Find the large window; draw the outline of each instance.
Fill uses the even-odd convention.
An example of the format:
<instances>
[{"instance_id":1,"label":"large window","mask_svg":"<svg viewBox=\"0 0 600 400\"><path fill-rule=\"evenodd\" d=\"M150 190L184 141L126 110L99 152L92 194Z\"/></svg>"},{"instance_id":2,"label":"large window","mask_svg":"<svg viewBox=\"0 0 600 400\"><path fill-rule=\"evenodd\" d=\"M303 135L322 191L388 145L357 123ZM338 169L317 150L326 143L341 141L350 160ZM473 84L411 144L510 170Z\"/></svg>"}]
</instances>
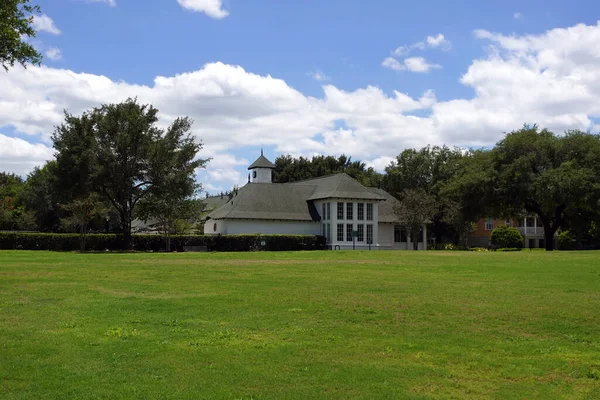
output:
<instances>
[{"instance_id":1,"label":"large window","mask_svg":"<svg viewBox=\"0 0 600 400\"><path fill-rule=\"evenodd\" d=\"M493 218L486 218L485 223L485 230L493 230L494 228L494 222Z\"/></svg>"},{"instance_id":2,"label":"large window","mask_svg":"<svg viewBox=\"0 0 600 400\"><path fill-rule=\"evenodd\" d=\"M344 203L342 202L338 202L337 205L337 219L340 220L344 220Z\"/></svg>"},{"instance_id":3,"label":"large window","mask_svg":"<svg viewBox=\"0 0 600 400\"><path fill-rule=\"evenodd\" d=\"M371 224L367 224L366 228L367 234L367 243L369 244L373 244L373 225Z\"/></svg>"},{"instance_id":4,"label":"large window","mask_svg":"<svg viewBox=\"0 0 600 400\"><path fill-rule=\"evenodd\" d=\"M367 219L368 221L372 221L373 219L373 204L371 203L367 203Z\"/></svg>"},{"instance_id":5,"label":"large window","mask_svg":"<svg viewBox=\"0 0 600 400\"><path fill-rule=\"evenodd\" d=\"M358 224L357 228L358 234L357 241L360 242L364 242L364 224Z\"/></svg>"},{"instance_id":6,"label":"large window","mask_svg":"<svg viewBox=\"0 0 600 400\"><path fill-rule=\"evenodd\" d=\"M344 224L337 224L337 241L339 242L343 242L344 240Z\"/></svg>"},{"instance_id":7,"label":"large window","mask_svg":"<svg viewBox=\"0 0 600 400\"><path fill-rule=\"evenodd\" d=\"M321 213L322 220L327 220L326 215L326 203L322 203L322 215Z\"/></svg>"},{"instance_id":8,"label":"large window","mask_svg":"<svg viewBox=\"0 0 600 400\"><path fill-rule=\"evenodd\" d=\"M327 204L326 202L326 219L329 220L331 219L331 209L330 205L332 205L328 202Z\"/></svg>"},{"instance_id":9,"label":"large window","mask_svg":"<svg viewBox=\"0 0 600 400\"><path fill-rule=\"evenodd\" d=\"M357 203L357 219L360 220L364 220L364 203Z\"/></svg>"},{"instance_id":10,"label":"large window","mask_svg":"<svg viewBox=\"0 0 600 400\"><path fill-rule=\"evenodd\" d=\"M353 224L347 224L346 227L346 241L351 242L353 241L352 235L353 229Z\"/></svg>"},{"instance_id":11,"label":"large window","mask_svg":"<svg viewBox=\"0 0 600 400\"><path fill-rule=\"evenodd\" d=\"M326 233L327 243L330 243L331 241L331 226L330 224L326 224Z\"/></svg>"},{"instance_id":12,"label":"large window","mask_svg":"<svg viewBox=\"0 0 600 400\"><path fill-rule=\"evenodd\" d=\"M346 219L349 220L353 220L353 203L351 202L347 203L346 204Z\"/></svg>"},{"instance_id":13,"label":"large window","mask_svg":"<svg viewBox=\"0 0 600 400\"><path fill-rule=\"evenodd\" d=\"M407 243L407 234L406 230L403 230L401 226L395 226L394 231L394 242L397 243Z\"/></svg>"}]
</instances>

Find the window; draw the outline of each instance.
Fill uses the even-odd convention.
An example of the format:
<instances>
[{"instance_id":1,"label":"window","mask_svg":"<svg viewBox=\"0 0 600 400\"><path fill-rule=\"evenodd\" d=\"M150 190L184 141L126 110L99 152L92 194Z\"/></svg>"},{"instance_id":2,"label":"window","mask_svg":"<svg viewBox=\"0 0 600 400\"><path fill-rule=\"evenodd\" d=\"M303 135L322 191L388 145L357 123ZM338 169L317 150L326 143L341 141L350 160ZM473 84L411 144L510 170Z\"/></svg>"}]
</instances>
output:
<instances>
[{"instance_id":1,"label":"window","mask_svg":"<svg viewBox=\"0 0 600 400\"><path fill-rule=\"evenodd\" d=\"M344 240L344 225L342 224L337 224L337 241L339 242L343 242Z\"/></svg>"},{"instance_id":2,"label":"window","mask_svg":"<svg viewBox=\"0 0 600 400\"><path fill-rule=\"evenodd\" d=\"M331 219L331 210L330 203L325 204L327 205L326 210L326 219L329 220Z\"/></svg>"},{"instance_id":3,"label":"window","mask_svg":"<svg viewBox=\"0 0 600 400\"><path fill-rule=\"evenodd\" d=\"M331 226L330 224L326 224L326 233L327 243L330 243L331 241Z\"/></svg>"},{"instance_id":4,"label":"window","mask_svg":"<svg viewBox=\"0 0 600 400\"><path fill-rule=\"evenodd\" d=\"M217 223L214 223L213 228L214 232L218 231L217 230Z\"/></svg>"},{"instance_id":5,"label":"window","mask_svg":"<svg viewBox=\"0 0 600 400\"><path fill-rule=\"evenodd\" d=\"M402 226L395 226L394 231L394 242L397 243L406 243L407 241L407 232L400 227Z\"/></svg>"},{"instance_id":6,"label":"window","mask_svg":"<svg viewBox=\"0 0 600 400\"><path fill-rule=\"evenodd\" d=\"M352 235L353 229L353 224L347 224L346 227L346 241L351 242L353 241Z\"/></svg>"},{"instance_id":7,"label":"window","mask_svg":"<svg viewBox=\"0 0 600 400\"><path fill-rule=\"evenodd\" d=\"M353 220L353 203L349 202L350 203L346 203L347 208L346 209L346 219L349 220Z\"/></svg>"},{"instance_id":8,"label":"window","mask_svg":"<svg viewBox=\"0 0 600 400\"><path fill-rule=\"evenodd\" d=\"M357 219L360 220L364 220L364 203L357 203Z\"/></svg>"},{"instance_id":9,"label":"window","mask_svg":"<svg viewBox=\"0 0 600 400\"><path fill-rule=\"evenodd\" d=\"M507 226L511 226L512 225L511 220L512 219L506 219L505 221L505 225Z\"/></svg>"},{"instance_id":10,"label":"window","mask_svg":"<svg viewBox=\"0 0 600 400\"><path fill-rule=\"evenodd\" d=\"M493 218L486 218L485 223L485 230L493 230L494 228L494 222Z\"/></svg>"},{"instance_id":11,"label":"window","mask_svg":"<svg viewBox=\"0 0 600 400\"><path fill-rule=\"evenodd\" d=\"M323 224L322 227L322 236L327 237L326 228L326 224Z\"/></svg>"},{"instance_id":12,"label":"window","mask_svg":"<svg viewBox=\"0 0 600 400\"><path fill-rule=\"evenodd\" d=\"M344 220L344 203L342 202L338 202L337 205L337 219L340 220Z\"/></svg>"},{"instance_id":13,"label":"window","mask_svg":"<svg viewBox=\"0 0 600 400\"><path fill-rule=\"evenodd\" d=\"M367 203L367 219L368 221L372 221L373 219L373 204L371 203Z\"/></svg>"},{"instance_id":14,"label":"window","mask_svg":"<svg viewBox=\"0 0 600 400\"><path fill-rule=\"evenodd\" d=\"M535 218L531 217L528 217L526 221L526 226L529 227L534 227L535 225Z\"/></svg>"},{"instance_id":15,"label":"window","mask_svg":"<svg viewBox=\"0 0 600 400\"><path fill-rule=\"evenodd\" d=\"M253 171L252 174L253 179L256 179L257 177L257 172L255 171Z\"/></svg>"},{"instance_id":16,"label":"window","mask_svg":"<svg viewBox=\"0 0 600 400\"><path fill-rule=\"evenodd\" d=\"M367 234L367 243L369 244L373 244L373 225L371 224L367 224L366 228Z\"/></svg>"},{"instance_id":17,"label":"window","mask_svg":"<svg viewBox=\"0 0 600 400\"><path fill-rule=\"evenodd\" d=\"M364 242L364 226L363 224L359 224L357 227L358 234L357 241L360 242Z\"/></svg>"},{"instance_id":18,"label":"window","mask_svg":"<svg viewBox=\"0 0 600 400\"><path fill-rule=\"evenodd\" d=\"M324 202L322 205L322 215L321 213L322 220L326 220L327 219L326 216L326 205Z\"/></svg>"}]
</instances>

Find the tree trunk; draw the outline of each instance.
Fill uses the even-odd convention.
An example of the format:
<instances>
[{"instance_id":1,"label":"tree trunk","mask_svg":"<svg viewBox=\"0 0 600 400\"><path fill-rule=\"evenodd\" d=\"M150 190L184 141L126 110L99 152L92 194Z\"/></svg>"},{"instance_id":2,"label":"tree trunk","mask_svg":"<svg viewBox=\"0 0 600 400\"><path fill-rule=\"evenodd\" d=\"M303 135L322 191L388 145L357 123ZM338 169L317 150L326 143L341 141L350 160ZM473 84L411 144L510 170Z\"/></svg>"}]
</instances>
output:
<instances>
[{"instance_id":1,"label":"tree trunk","mask_svg":"<svg viewBox=\"0 0 600 400\"><path fill-rule=\"evenodd\" d=\"M413 243L413 249L414 251L418 251L418 234L411 234L411 238Z\"/></svg>"},{"instance_id":2,"label":"tree trunk","mask_svg":"<svg viewBox=\"0 0 600 400\"><path fill-rule=\"evenodd\" d=\"M129 215L126 215L123 222L123 249L126 251L131 249L131 219Z\"/></svg>"},{"instance_id":3,"label":"tree trunk","mask_svg":"<svg viewBox=\"0 0 600 400\"><path fill-rule=\"evenodd\" d=\"M557 226L556 228L552 228L548 227L547 229L545 225L544 226L545 245L546 251L553 251L554 249L554 235L557 229Z\"/></svg>"},{"instance_id":4,"label":"tree trunk","mask_svg":"<svg viewBox=\"0 0 600 400\"><path fill-rule=\"evenodd\" d=\"M81 224L80 239L80 252L85 252L85 235L86 227L84 223Z\"/></svg>"}]
</instances>

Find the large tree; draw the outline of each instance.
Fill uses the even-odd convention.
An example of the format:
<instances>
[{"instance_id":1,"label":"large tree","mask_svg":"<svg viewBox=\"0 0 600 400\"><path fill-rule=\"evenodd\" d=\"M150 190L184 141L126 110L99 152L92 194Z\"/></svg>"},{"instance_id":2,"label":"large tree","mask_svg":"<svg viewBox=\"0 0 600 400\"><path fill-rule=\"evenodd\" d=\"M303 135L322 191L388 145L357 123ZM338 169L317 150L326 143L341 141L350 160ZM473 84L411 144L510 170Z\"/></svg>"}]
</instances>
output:
<instances>
[{"instance_id":1,"label":"large tree","mask_svg":"<svg viewBox=\"0 0 600 400\"><path fill-rule=\"evenodd\" d=\"M418 234L422 229L425 224L429 223L432 216L436 213L437 209L436 201L434 196L428 193L423 188L417 188L413 189L406 189L402 191L398 197L399 202L395 205L394 210L398 224L402 226L407 230L413 244L414 250L418 250ZM427 243L427 237L423 233L423 242Z\"/></svg>"},{"instance_id":2,"label":"large tree","mask_svg":"<svg viewBox=\"0 0 600 400\"><path fill-rule=\"evenodd\" d=\"M36 65L41 63L42 57L38 51L29 43L25 39L35 37L35 31L32 26L34 15L40 13L40 8L29 4L29 0L2 0L0 3L0 64L6 71L16 63L25 66L30 63Z\"/></svg>"},{"instance_id":3,"label":"large tree","mask_svg":"<svg viewBox=\"0 0 600 400\"><path fill-rule=\"evenodd\" d=\"M104 105L87 112L78 117L65 113L65 122L56 129L53 136L59 175L63 187L71 192L74 198L93 192L97 193L117 211L123 230L125 248L129 250L131 241L131 224L134 211L138 202L155 191L166 189L168 184L188 184L197 169L205 166L207 160L195 158L202 145L195 141L191 133L192 120L178 117L166 130L158 127L158 110L150 105L141 105L136 100L130 99L122 103Z\"/></svg>"},{"instance_id":4,"label":"large tree","mask_svg":"<svg viewBox=\"0 0 600 400\"><path fill-rule=\"evenodd\" d=\"M402 197L405 190L421 190L435 199L436 209L430 217L432 224L432 232L440 239L444 236L451 237L459 235L445 217L447 202L443 193L444 188L458 173L464 153L461 149L444 146L429 146L419 149L406 149L395 158L386 168L382 183L383 188L398 199Z\"/></svg>"},{"instance_id":5,"label":"large tree","mask_svg":"<svg viewBox=\"0 0 600 400\"><path fill-rule=\"evenodd\" d=\"M27 209L32 211L35 215L37 225L39 230L44 231L54 231L59 229L61 213L60 204L70 201L59 189L57 185L57 164L55 160L47 162L43 167L35 167L33 171L28 175L25 183L25 187L20 196L23 203Z\"/></svg>"},{"instance_id":6,"label":"large tree","mask_svg":"<svg viewBox=\"0 0 600 400\"><path fill-rule=\"evenodd\" d=\"M567 215L576 215L579 211L596 207L600 192L600 136L578 131L569 131L560 137L545 129L540 131L537 126L526 126L519 130L509 133L491 152L493 192L492 200L498 214L516 215L524 211L538 216L544 228L546 250L554 250L554 233L565 223Z\"/></svg>"}]
</instances>

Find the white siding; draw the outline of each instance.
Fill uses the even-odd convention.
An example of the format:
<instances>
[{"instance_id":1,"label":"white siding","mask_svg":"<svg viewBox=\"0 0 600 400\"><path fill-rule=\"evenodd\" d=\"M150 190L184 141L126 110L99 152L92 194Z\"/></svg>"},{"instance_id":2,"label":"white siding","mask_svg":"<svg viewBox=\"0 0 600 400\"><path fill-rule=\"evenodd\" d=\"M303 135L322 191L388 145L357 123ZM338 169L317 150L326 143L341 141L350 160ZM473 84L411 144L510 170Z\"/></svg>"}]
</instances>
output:
<instances>
[{"instance_id":1,"label":"white siding","mask_svg":"<svg viewBox=\"0 0 600 400\"><path fill-rule=\"evenodd\" d=\"M251 181L254 183L272 183L272 170L267 168L255 168L250 172L251 174ZM256 178L254 177L254 173L256 173Z\"/></svg>"},{"instance_id":2,"label":"white siding","mask_svg":"<svg viewBox=\"0 0 600 400\"><path fill-rule=\"evenodd\" d=\"M213 228L215 221L209 220L205 225L205 234L287 234L310 235L321 235L320 231L321 225L316 222L280 221L231 220L222 220L216 221L217 225L216 233Z\"/></svg>"}]
</instances>

